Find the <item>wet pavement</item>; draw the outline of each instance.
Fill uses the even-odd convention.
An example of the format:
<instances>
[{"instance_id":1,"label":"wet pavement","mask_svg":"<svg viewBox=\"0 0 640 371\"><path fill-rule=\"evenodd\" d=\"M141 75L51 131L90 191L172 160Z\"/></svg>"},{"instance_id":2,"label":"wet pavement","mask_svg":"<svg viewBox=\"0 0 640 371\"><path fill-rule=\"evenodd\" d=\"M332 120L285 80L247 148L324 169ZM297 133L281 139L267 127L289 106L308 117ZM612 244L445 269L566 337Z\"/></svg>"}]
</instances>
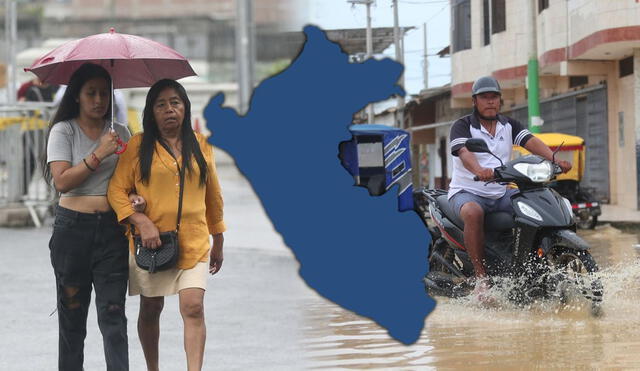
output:
<instances>
[{"instance_id":1,"label":"wet pavement","mask_svg":"<svg viewBox=\"0 0 640 371\"><path fill-rule=\"evenodd\" d=\"M594 318L587 307L578 302L563 305L557 302L537 302L526 308L514 306L498 293L494 293L498 307L487 309L466 298L456 299L439 298L435 311L427 318L422 336L415 345L405 346L390 339L380 327L334 305L319 303L310 306L305 338L308 354L314 361L314 368L379 369L426 369L449 370L524 369L553 370L582 369L640 369L640 316L637 311L640 298L640 251L637 234L625 233L607 225L598 227L595 231L579 232L591 245L593 254L601 269L599 275L604 285L605 292L602 317Z\"/></svg>"},{"instance_id":2,"label":"wet pavement","mask_svg":"<svg viewBox=\"0 0 640 371\"><path fill-rule=\"evenodd\" d=\"M306 301L318 297L298 276L299 265L274 231L259 202L248 183L228 160L217 165L225 198L225 220L229 230L225 234L225 259L221 272L209 278L205 301L205 315L207 330L204 370L263 370L304 369L308 367L308 360L305 356L302 339ZM33 371L57 369L57 314L51 315L56 306L54 278L49 259L48 243L51 233L51 220L47 220L45 228L0 229L0 371ZM161 370L186 370L183 342L182 320L179 313L177 296L167 297L161 319L160 360ZM105 370L101 338L97 325L95 308L93 300L89 312L85 354L85 371ZM136 330L137 313L139 308L139 297L127 297L127 308L130 361L130 370L135 371L146 369Z\"/></svg>"},{"instance_id":3,"label":"wet pavement","mask_svg":"<svg viewBox=\"0 0 640 371\"><path fill-rule=\"evenodd\" d=\"M585 307L553 303L537 303L527 308L519 308L503 300L498 308L486 309L466 299L438 299L436 310L426 319L423 334L415 345L405 346L390 338L386 331L368 319L355 315L320 297L298 277L299 265L272 227L250 185L221 154L222 161L218 168L225 198L225 217L229 230L225 235L225 260L222 271L209 279L205 307L208 334L205 353L205 370L384 369L421 370L528 369L551 370L580 369L640 369L640 318L637 307L640 299L639 237L633 233L623 233L609 226L599 226L595 231L579 232L591 244L593 256L600 265L605 292L602 318L593 318ZM55 313L55 289L47 245L51 230L47 227L40 229L0 229L0 370L55 370L57 356L57 319ZM185 370L182 340L182 326L176 296L167 298L161 321L160 357L162 370ZM90 310L85 353L85 370L104 370L102 346L93 305ZM131 370L144 370L144 360L135 329L139 301L138 297L127 297L127 315L129 319L130 358Z\"/></svg>"}]
</instances>

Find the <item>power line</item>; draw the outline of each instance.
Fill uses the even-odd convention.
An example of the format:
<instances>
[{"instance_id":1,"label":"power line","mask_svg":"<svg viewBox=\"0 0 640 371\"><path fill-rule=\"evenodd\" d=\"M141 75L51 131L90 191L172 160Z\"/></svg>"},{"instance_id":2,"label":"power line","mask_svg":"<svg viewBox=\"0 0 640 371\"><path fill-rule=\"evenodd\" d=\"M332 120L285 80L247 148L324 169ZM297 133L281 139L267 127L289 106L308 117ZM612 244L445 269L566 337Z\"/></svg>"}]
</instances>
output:
<instances>
[{"instance_id":1,"label":"power line","mask_svg":"<svg viewBox=\"0 0 640 371\"><path fill-rule=\"evenodd\" d=\"M444 5L438 12L437 12L430 18L425 22L428 23L432 20L444 10L449 4Z\"/></svg>"},{"instance_id":2,"label":"power line","mask_svg":"<svg viewBox=\"0 0 640 371\"><path fill-rule=\"evenodd\" d=\"M426 23L428 23L441 13L443 10L447 8L449 1L444 1L448 4L446 4L435 13L434 13L432 17L427 20ZM412 25L413 27L418 28L422 25L421 24L419 25ZM436 3L442 3L442 1L436 1L438 2L433 2ZM417 2L414 4L424 4L422 3L417 3ZM401 1L402 3L407 2L405 1Z\"/></svg>"}]
</instances>

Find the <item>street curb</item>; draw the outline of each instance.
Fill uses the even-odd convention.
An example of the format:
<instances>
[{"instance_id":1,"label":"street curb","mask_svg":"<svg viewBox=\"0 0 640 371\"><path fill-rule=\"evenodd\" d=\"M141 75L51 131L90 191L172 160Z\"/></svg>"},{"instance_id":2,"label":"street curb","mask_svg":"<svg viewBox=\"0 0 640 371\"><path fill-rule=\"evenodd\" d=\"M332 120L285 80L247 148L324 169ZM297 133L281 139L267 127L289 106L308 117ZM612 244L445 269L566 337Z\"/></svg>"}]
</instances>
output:
<instances>
[{"instance_id":1,"label":"street curb","mask_svg":"<svg viewBox=\"0 0 640 371\"><path fill-rule=\"evenodd\" d=\"M615 228L620 230L624 232L636 233L640 232L640 222L630 221L601 221L603 222L598 221L598 225L604 224L608 224Z\"/></svg>"},{"instance_id":2,"label":"street curb","mask_svg":"<svg viewBox=\"0 0 640 371\"><path fill-rule=\"evenodd\" d=\"M33 225L29 212L26 206L19 204L10 204L0 208L0 227L32 227Z\"/></svg>"}]
</instances>

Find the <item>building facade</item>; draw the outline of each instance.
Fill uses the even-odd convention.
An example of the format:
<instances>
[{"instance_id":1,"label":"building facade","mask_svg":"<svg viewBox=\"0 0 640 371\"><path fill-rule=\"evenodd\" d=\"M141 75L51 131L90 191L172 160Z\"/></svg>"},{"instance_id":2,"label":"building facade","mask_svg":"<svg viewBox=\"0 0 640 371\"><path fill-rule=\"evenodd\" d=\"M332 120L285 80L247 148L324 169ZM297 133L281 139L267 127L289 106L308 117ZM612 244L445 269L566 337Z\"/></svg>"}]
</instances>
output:
<instances>
[{"instance_id":1,"label":"building facade","mask_svg":"<svg viewBox=\"0 0 640 371\"><path fill-rule=\"evenodd\" d=\"M595 0L451 0L452 23L451 46L452 77L451 104L454 108L471 107L471 85L479 76L492 75L499 80L503 88L503 112L527 123L527 97L526 82L530 35L535 29L537 37L536 47L539 66L540 110L543 121L541 132L561 132L583 137L587 145L587 162L584 183L593 189L600 199L636 210L640 204L640 162L637 158L640 146L640 2L633 0L600 1ZM535 2L535 27L528 21L528 1Z\"/></svg>"},{"instance_id":2,"label":"building facade","mask_svg":"<svg viewBox=\"0 0 640 371\"><path fill-rule=\"evenodd\" d=\"M449 142L449 134L451 123L458 118L469 113L469 109L465 107L459 108L452 108L451 88L448 84L441 87L423 90L420 94L408 101L405 106L405 122L406 128L411 134L413 174L413 183L418 186L433 188L447 189L450 181L452 167Z\"/></svg>"},{"instance_id":3,"label":"building facade","mask_svg":"<svg viewBox=\"0 0 640 371\"><path fill-rule=\"evenodd\" d=\"M124 18L142 19L147 18L161 18L169 16L181 18L196 16L203 16L220 20L231 20L236 18L236 0L98 0L47 0L46 16L63 19L71 16L83 19ZM254 17L256 24L261 25L277 25L285 30L297 29L301 23L301 16L306 6L306 0L252 0Z\"/></svg>"}]
</instances>

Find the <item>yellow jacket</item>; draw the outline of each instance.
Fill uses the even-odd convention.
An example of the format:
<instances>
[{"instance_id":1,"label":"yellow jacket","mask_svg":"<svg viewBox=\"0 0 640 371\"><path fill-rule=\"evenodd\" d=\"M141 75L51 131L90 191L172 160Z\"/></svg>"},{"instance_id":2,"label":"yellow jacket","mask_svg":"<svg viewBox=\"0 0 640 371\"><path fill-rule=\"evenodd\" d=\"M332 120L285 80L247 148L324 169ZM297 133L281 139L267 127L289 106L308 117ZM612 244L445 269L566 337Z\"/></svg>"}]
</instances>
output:
<instances>
[{"instance_id":1,"label":"yellow jacket","mask_svg":"<svg viewBox=\"0 0 640 371\"><path fill-rule=\"evenodd\" d=\"M136 134L129 140L127 149L121 156L109 184L108 199L120 222L125 224L127 218L135 212L127 196L133 191L143 197L147 203L145 213L161 232L175 230L179 196L179 178L178 167L175 160L162 145L156 143L155 150L152 161L149 181L146 185L142 183L138 155L142 134ZM208 235L222 233L226 229L223 219L223 204L221 191L213 158L213 148L201 134L195 134L207 164L209 173L205 187L199 185L199 167L192 156L192 172L185 173L182 213L179 234L180 255L177 267L181 269L190 269L198 262L207 262L210 244ZM130 237L130 249L133 254L133 243Z\"/></svg>"}]
</instances>

